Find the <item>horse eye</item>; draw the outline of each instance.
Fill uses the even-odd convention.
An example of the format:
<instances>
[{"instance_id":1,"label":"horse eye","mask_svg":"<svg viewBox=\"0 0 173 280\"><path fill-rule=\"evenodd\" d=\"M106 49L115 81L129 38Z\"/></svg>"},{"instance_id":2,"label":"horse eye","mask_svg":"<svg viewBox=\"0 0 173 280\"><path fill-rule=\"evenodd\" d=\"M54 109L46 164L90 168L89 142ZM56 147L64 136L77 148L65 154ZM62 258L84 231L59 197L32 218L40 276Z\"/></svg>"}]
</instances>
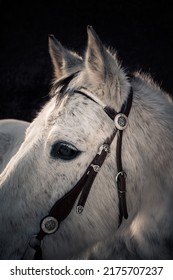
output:
<instances>
[{"instance_id":1,"label":"horse eye","mask_svg":"<svg viewBox=\"0 0 173 280\"><path fill-rule=\"evenodd\" d=\"M71 144L63 142L59 142L55 144L54 144L51 151L51 155L52 157L61 159L65 160L69 160L74 159L78 154L79 156L80 151L75 147Z\"/></svg>"}]
</instances>

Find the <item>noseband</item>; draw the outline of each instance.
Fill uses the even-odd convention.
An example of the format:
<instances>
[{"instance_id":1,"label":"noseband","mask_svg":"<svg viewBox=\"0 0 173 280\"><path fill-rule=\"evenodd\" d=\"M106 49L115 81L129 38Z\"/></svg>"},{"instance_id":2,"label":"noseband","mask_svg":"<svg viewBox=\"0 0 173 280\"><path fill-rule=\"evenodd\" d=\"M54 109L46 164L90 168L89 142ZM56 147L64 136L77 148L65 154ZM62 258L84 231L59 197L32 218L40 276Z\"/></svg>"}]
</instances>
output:
<instances>
[{"instance_id":1,"label":"noseband","mask_svg":"<svg viewBox=\"0 0 173 280\"><path fill-rule=\"evenodd\" d=\"M73 188L54 204L49 213L49 214L42 219L40 225L40 230L38 234L32 237L28 244L29 248L35 249L34 259L42 259L42 241L45 236L51 234L55 233L59 228L60 224L70 213L79 195L80 195L77 205L76 210L78 214L82 213L89 194L90 190L95 179L106 158L110 151L110 147L118 131L116 154L117 171L116 180L118 192L119 202L119 225L120 227L123 217L126 219L128 218L128 214L126 202L126 174L123 169L121 156L122 144L123 130L127 127L128 121L128 117L132 105L133 95L133 90L131 86L127 100L123 104L119 114L113 108L106 106L96 98L92 96L89 92L76 90L75 92L85 96L95 102L102 106L105 113L115 122L115 127L110 137L108 137L100 147L96 155L81 178ZM26 251L23 257L25 258Z\"/></svg>"}]
</instances>

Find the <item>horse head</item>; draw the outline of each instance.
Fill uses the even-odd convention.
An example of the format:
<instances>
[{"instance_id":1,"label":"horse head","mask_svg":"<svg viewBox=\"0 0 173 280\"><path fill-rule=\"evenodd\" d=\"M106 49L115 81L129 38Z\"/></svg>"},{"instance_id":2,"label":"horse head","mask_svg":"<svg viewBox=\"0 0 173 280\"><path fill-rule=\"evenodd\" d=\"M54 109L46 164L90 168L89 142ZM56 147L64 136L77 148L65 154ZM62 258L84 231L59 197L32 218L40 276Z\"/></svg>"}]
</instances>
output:
<instances>
[{"instance_id":1,"label":"horse head","mask_svg":"<svg viewBox=\"0 0 173 280\"><path fill-rule=\"evenodd\" d=\"M173 144L167 145L167 152L164 151L165 147L159 146L160 133L163 129L167 139L171 138L173 131L168 129L172 115L172 105L157 87L153 87L142 78L137 76L131 81L122 68L117 58L116 54L107 49L102 43L92 27L88 27L88 39L87 48L83 57L66 49L53 35L49 35L49 51L54 67L54 79L50 94L50 100L38 114L27 130L25 139L17 153L13 156L0 176L0 254L2 259L19 259L25 256L26 248L32 237L40 233L40 222L48 215L55 204L68 196L83 176L104 143L111 136L110 150L94 180L87 196L86 202L82 213L75 212L81 192L78 193L69 212L62 221L58 229L52 234L47 234L44 238L41 246L44 259L99 258L150 258L157 256L159 248L153 240L160 242L159 231L165 218L164 214L171 204L171 195L170 181L164 178L164 183L159 172L165 163L170 176L172 169L168 163L171 159ZM113 112L119 112L128 99L132 87L134 93L133 102L128 119L128 124L124 132L121 153L124 171L127 175L126 181L127 187L126 198L128 213L128 218L119 223L120 210L119 205L119 197L116 179L118 171L116 155L118 136L115 132L115 121L110 117ZM167 217L166 229L162 229L163 245L166 241L171 218ZM161 122L161 113L167 110L167 116L164 121L167 125L167 130ZM67 198L67 204L63 205L62 216L70 201ZM166 195L162 190L161 180L167 190ZM161 257L168 256L167 250L163 251ZM156 122L155 118L160 116L159 126ZM158 151L163 152L162 158L158 156ZM157 155L157 159L153 167L153 160ZM149 252L151 242L154 248ZM159 208L162 200L163 208ZM107 112L105 108L110 108Z\"/></svg>"}]
</instances>

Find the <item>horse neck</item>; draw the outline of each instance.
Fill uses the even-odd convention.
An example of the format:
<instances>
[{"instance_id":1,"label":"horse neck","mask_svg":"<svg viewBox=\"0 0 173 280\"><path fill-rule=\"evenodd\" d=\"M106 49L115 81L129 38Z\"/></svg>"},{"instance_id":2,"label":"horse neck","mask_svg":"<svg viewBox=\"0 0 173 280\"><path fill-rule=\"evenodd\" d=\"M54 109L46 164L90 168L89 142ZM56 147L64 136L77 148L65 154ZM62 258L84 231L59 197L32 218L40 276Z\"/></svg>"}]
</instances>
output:
<instances>
[{"instance_id":1,"label":"horse neck","mask_svg":"<svg viewBox=\"0 0 173 280\"><path fill-rule=\"evenodd\" d=\"M157 240L166 239L170 234L170 229L172 232L172 215L170 211L173 200L173 189L171 185L173 178L173 168L171 163L173 155L173 129L172 125L173 121L173 108L172 104L165 95L155 88L152 89L142 81L137 80L133 85L134 95L133 106L129 118L129 125L123 137L123 145L122 154L125 170L127 173L127 201L130 214L128 221L123 224L126 239L128 245L130 239L133 235L134 240L146 248L146 254L149 254L149 244L154 235Z\"/></svg>"}]
</instances>

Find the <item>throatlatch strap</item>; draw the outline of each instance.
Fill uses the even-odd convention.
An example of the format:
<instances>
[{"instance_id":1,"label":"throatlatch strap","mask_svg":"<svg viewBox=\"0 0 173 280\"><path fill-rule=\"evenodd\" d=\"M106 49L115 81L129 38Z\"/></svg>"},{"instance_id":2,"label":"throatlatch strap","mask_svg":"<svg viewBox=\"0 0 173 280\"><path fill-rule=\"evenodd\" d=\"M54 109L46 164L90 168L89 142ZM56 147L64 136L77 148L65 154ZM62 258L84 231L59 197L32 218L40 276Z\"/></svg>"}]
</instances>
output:
<instances>
[{"instance_id":1,"label":"throatlatch strap","mask_svg":"<svg viewBox=\"0 0 173 280\"><path fill-rule=\"evenodd\" d=\"M122 221L122 217L124 217L126 220L128 217L128 215L126 201L126 175L124 171L123 171L121 154L122 148L122 138L123 134L122 131L119 131L117 142L116 156L117 162L117 173L118 171L117 178L118 193L119 199L119 213L120 211L119 220L120 225Z\"/></svg>"},{"instance_id":2,"label":"throatlatch strap","mask_svg":"<svg viewBox=\"0 0 173 280\"><path fill-rule=\"evenodd\" d=\"M126 200L126 174L123 169L122 162L122 146L123 130L119 130L118 135L116 152L117 170L118 173L116 178L118 188L119 204L119 213L120 211L119 220L119 225L121 224L123 216L126 220L128 218L128 214ZM128 118L132 104L133 98L133 91L132 86L127 100L126 103L123 104L122 109L125 112L123 112Z\"/></svg>"}]
</instances>

